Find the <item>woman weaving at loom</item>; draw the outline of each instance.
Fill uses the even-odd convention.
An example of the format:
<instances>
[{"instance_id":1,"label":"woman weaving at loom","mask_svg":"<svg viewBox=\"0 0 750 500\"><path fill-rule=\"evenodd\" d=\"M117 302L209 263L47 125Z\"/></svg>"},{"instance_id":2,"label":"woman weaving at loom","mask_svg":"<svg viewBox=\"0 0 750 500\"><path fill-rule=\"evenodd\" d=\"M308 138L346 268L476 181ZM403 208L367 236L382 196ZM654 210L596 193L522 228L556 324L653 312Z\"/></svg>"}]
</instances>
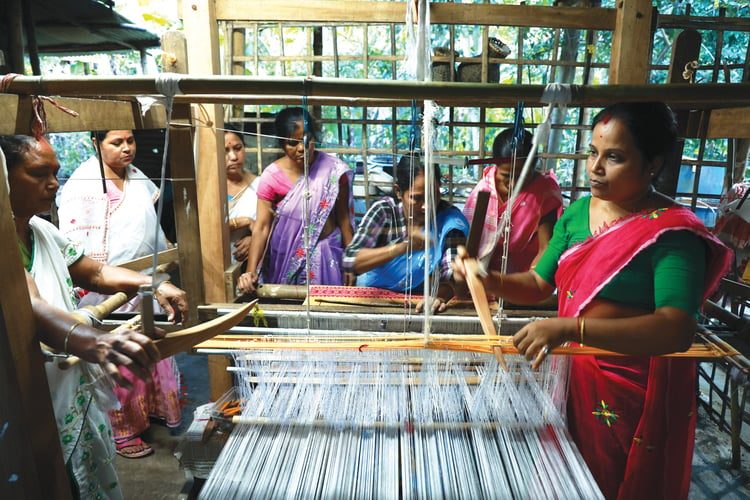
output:
<instances>
[{"instance_id":1,"label":"woman weaving at loom","mask_svg":"<svg viewBox=\"0 0 750 500\"><path fill-rule=\"evenodd\" d=\"M138 148L132 130L93 131L91 137L96 153L76 169L62 189L58 214L61 233L80 244L88 256L100 262L117 265L167 249L169 243L159 223L154 205L160 193L158 187L139 169L132 164ZM177 428L181 422L181 410L179 398L178 368L173 358L166 358L157 363L150 383L146 383L124 370L123 375L131 380L128 388L116 387L115 392L120 402L120 408L109 412L118 454L127 458L139 458L153 453L153 449L140 437L150 426L150 418L162 420L169 428ZM97 304L106 299L105 295L92 292L83 294L78 307ZM137 311L140 306L140 297L135 297L117 311L122 312ZM165 288L177 289L167 282ZM154 240L157 229L159 237Z\"/></svg>"},{"instance_id":2,"label":"woman weaving at loom","mask_svg":"<svg viewBox=\"0 0 750 500\"><path fill-rule=\"evenodd\" d=\"M655 190L651 184L675 153L677 132L673 112L663 103L622 103L609 106L595 116L587 167L592 196L574 201L557 223L548 248L533 271L505 275L492 271L482 279L489 291L515 303L534 303L550 295L558 287L560 317L529 323L512 338L520 353L539 364L549 350L569 341L620 353L626 356L573 356L568 405L568 427L606 498L686 498L689 490L695 425L695 361L658 356L690 348L696 328L696 314L727 268L730 253L691 212ZM455 264L457 276L465 273L462 259L468 257L463 249Z\"/></svg>"},{"instance_id":3,"label":"woman weaving at loom","mask_svg":"<svg viewBox=\"0 0 750 500\"><path fill-rule=\"evenodd\" d=\"M25 136L0 136L0 146L6 158L11 202L19 245L28 274L32 303L39 328L47 332L40 338L66 353L75 353L87 361L64 368L53 362L45 363L65 464L71 476L71 485L77 498L122 498L113 466L114 450L109 422L106 411L117 403L98 362L119 382L127 387L129 382L117 372L115 365L127 366L138 378L149 379L158 354L147 339L128 330L112 337L97 337L97 331L85 325L71 321L71 317L57 309L70 312L75 309L74 284L103 293L126 292L131 295L136 293L140 285L151 283L151 277L129 270L103 264L84 255L80 246L64 237L52 224L34 215L49 211L59 186L56 176L59 166L55 153L46 141ZM170 284L159 286L155 294L161 306L173 317L175 308L184 314L188 312L184 292Z\"/></svg>"},{"instance_id":4,"label":"woman weaving at loom","mask_svg":"<svg viewBox=\"0 0 750 500\"><path fill-rule=\"evenodd\" d=\"M528 131L521 129L519 138L514 138L514 129L506 129L495 137L492 149L494 160L498 163L485 168L482 177L468 198L463 212L470 224L473 219L477 196L480 191L489 191L490 197L480 244L478 257L491 270L502 271L504 239L501 222L507 208L508 200L515 181L519 179L524 162L531 152L533 136ZM554 224L562 212L562 195L553 171L542 173L533 170L527 177L521 190L513 203L511 230L509 236L507 259L507 272L527 271L536 262L548 245Z\"/></svg>"},{"instance_id":5,"label":"woman weaving at loom","mask_svg":"<svg viewBox=\"0 0 750 500\"><path fill-rule=\"evenodd\" d=\"M340 285L347 284L340 266L343 250L351 240L353 231L353 207L351 187L353 172L346 164L333 156L315 149L315 140L319 136L314 118L300 106L281 110L274 121L279 144L286 155L264 169L258 187L257 218L253 227L253 236L248 257L247 272L239 276L238 287L244 293L253 293L257 282L280 284L306 284ZM306 164L309 175L305 176ZM259 263L262 267L258 276Z\"/></svg>"},{"instance_id":6,"label":"woman weaving at loom","mask_svg":"<svg viewBox=\"0 0 750 500\"><path fill-rule=\"evenodd\" d=\"M425 166L418 156L406 155L401 158L396 168L396 181L394 188L398 203L391 197L386 197L374 203L364 216L351 243L347 248L344 257L344 269L357 275L357 285L382 288L400 292L413 292L419 290L424 280L425 258ZM430 260L429 267L439 280L437 297L433 304L433 311L444 311L448 300L454 296L451 263L456 254L458 245L463 244L468 233L468 223L459 210L443 200L437 195L437 238L432 247L435 257ZM436 188L434 192L439 193L439 168L434 164ZM423 306L420 302L417 311Z\"/></svg>"}]
</instances>

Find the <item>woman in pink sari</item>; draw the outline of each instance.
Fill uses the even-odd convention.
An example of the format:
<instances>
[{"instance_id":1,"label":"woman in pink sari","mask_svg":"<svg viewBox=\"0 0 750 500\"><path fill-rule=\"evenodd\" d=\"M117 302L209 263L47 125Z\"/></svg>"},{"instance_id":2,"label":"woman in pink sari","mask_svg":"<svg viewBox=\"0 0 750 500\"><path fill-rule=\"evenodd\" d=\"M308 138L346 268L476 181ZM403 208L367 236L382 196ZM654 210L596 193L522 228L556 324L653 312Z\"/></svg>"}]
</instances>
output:
<instances>
[{"instance_id":1,"label":"woman in pink sari","mask_svg":"<svg viewBox=\"0 0 750 500\"><path fill-rule=\"evenodd\" d=\"M559 317L528 324L514 336L514 345L537 367L549 350L566 342L579 343L619 353L625 356L573 356L568 405L568 425L572 435L606 498L686 498L689 490L695 425L695 361L659 356L689 349L696 329L696 316L702 303L729 267L730 252L711 234L694 214L655 190L651 184L675 153L677 130L672 111L663 103L622 103L609 106L595 117L587 167L592 196L572 202L555 226L551 243L533 271L502 275L496 272L483 279L489 291L516 303L534 303L550 295L558 287ZM459 258L455 265L459 274L465 271Z\"/></svg>"},{"instance_id":2,"label":"woman in pink sari","mask_svg":"<svg viewBox=\"0 0 750 500\"><path fill-rule=\"evenodd\" d=\"M258 281L277 284L313 284L336 285L350 284L350 278L344 276L341 266L343 252L353 237L353 207L351 186L353 172L345 163L331 155L315 150L316 130L315 120L302 107L283 109L276 117L275 128L284 156L264 169L257 190L258 206L247 263L247 271L238 278L238 287L244 294L253 292ZM308 166L308 177L304 176L306 161Z\"/></svg>"},{"instance_id":3,"label":"woman in pink sari","mask_svg":"<svg viewBox=\"0 0 750 500\"><path fill-rule=\"evenodd\" d=\"M506 129L495 137L492 149L496 164L485 168L482 176L467 200L463 212L469 222L473 220L477 196L480 191L490 192L490 197L479 248L478 258L491 270L501 271L503 262L504 238L501 232L501 221L508 207L508 199L513 187L513 181L519 178L524 162L531 152L533 136L524 129L520 145L514 141L513 129ZM512 228L508 244L507 272L519 272L528 270L535 263L545 250L551 237L554 224L562 212L562 197L557 180L552 170L542 173L532 170L514 201L511 212Z\"/></svg>"}]
</instances>

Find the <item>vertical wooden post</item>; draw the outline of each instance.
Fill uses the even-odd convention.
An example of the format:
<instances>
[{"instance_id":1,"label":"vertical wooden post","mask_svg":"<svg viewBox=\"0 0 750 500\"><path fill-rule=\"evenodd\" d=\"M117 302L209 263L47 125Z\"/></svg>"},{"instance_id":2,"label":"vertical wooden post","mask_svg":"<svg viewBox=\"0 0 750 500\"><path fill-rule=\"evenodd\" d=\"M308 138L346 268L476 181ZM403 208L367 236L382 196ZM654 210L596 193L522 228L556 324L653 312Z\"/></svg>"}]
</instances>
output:
<instances>
[{"instance_id":1,"label":"vertical wooden post","mask_svg":"<svg viewBox=\"0 0 750 500\"><path fill-rule=\"evenodd\" d=\"M235 57L243 57L245 54L245 32L244 28L233 28L231 32L232 48L233 59L232 57L231 73L234 75L245 75L245 61L236 61ZM232 118L242 120L244 117L244 111L245 107L242 103L238 105L232 106ZM242 126L244 129L244 122Z\"/></svg>"},{"instance_id":2,"label":"vertical wooden post","mask_svg":"<svg viewBox=\"0 0 750 500\"><path fill-rule=\"evenodd\" d=\"M652 26L653 12L651 0L619 0L616 4L616 23L612 41L609 80L608 84L642 84L647 83L649 62L652 43Z\"/></svg>"},{"instance_id":3,"label":"vertical wooden post","mask_svg":"<svg viewBox=\"0 0 750 500\"><path fill-rule=\"evenodd\" d=\"M198 320L197 304L204 303L203 264L202 265L200 230L196 183L196 172L193 154L191 108L189 104L178 104L173 107L172 122L180 125L167 124L170 128L169 156L172 181L177 242L180 259L180 285L188 294L190 314L186 324L196 324ZM167 31L162 38L162 49L165 54L162 65L165 71L177 73L188 73L186 35L178 31Z\"/></svg>"},{"instance_id":4,"label":"vertical wooden post","mask_svg":"<svg viewBox=\"0 0 750 500\"><path fill-rule=\"evenodd\" d=\"M226 177L224 165L223 134L217 134L215 128L223 128L223 117L221 105L206 104L194 109L197 128L196 134L197 152L197 192L200 203L198 207L199 214L205 295L206 302L225 302L224 271L230 264L229 241L229 232L227 222L227 202ZM190 73L206 75L220 74L218 31L214 2L210 0L192 0L183 2L183 24L187 35L188 64Z\"/></svg>"},{"instance_id":5,"label":"vertical wooden post","mask_svg":"<svg viewBox=\"0 0 750 500\"><path fill-rule=\"evenodd\" d=\"M206 302L223 302L227 301L224 283L224 271L230 264L230 244L227 220L228 214L223 134L217 133L213 127L223 128L222 106L206 104L194 110L198 127L196 136L197 148L197 192L200 203L198 208L199 214L205 297ZM189 73L194 74L220 74L218 30L214 0L190 0L183 2L182 18L187 39ZM231 376L226 369L229 364L228 356L209 356L209 376L210 398L215 401L232 386Z\"/></svg>"},{"instance_id":6,"label":"vertical wooden post","mask_svg":"<svg viewBox=\"0 0 750 500\"><path fill-rule=\"evenodd\" d=\"M0 447L3 465L0 470L6 472L5 462L8 461L9 472L16 475L0 477L0 498L42 498L67 499L71 497L69 478L64 465L58 430L56 425L40 346L35 334L35 327L11 210L5 163L3 158L0 162L0 274L3 278L3 285L0 289L0 377L4 379L0 385Z\"/></svg>"},{"instance_id":7,"label":"vertical wooden post","mask_svg":"<svg viewBox=\"0 0 750 500\"><path fill-rule=\"evenodd\" d=\"M668 77L668 83L686 83L683 72L688 62L698 60L701 43L701 35L697 30L688 29L680 33L675 39L672 46L672 53ZM676 196L686 133L690 116L690 110L681 110L675 112L681 136L678 141L673 157L665 160L667 165L659 175L656 186L659 191L671 197Z\"/></svg>"}]
</instances>

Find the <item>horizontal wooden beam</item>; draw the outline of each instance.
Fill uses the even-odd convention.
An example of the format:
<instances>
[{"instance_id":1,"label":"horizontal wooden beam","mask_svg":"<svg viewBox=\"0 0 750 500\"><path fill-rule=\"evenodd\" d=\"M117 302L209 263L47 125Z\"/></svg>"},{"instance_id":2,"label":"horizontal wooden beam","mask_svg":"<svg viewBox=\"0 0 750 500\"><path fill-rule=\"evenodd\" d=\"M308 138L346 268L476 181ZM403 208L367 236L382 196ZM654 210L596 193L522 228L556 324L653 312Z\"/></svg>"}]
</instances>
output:
<instances>
[{"instance_id":1,"label":"horizontal wooden beam","mask_svg":"<svg viewBox=\"0 0 750 500\"><path fill-rule=\"evenodd\" d=\"M715 109L711 111L706 137L710 139L717 138L732 138L737 139L750 138L750 107L743 108L723 109Z\"/></svg>"},{"instance_id":2,"label":"horizontal wooden beam","mask_svg":"<svg viewBox=\"0 0 750 500\"><path fill-rule=\"evenodd\" d=\"M657 18L657 27L667 29L689 29L716 30L750 32L750 18L744 17L719 17L675 15L659 15Z\"/></svg>"},{"instance_id":3,"label":"horizontal wooden beam","mask_svg":"<svg viewBox=\"0 0 750 500\"><path fill-rule=\"evenodd\" d=\"M76 112L79 116L74 116L63 111L50 102L43 100L48 132L74 132L96 130L119 129L165 128L166 114L164 106L158 103L149 107L144 117L141 113L141 105L133 100L110 100L63 97L55 97L54 100L58 105ZM16 121L4 120L0 121L0 134L6 135L19 134L30 134L32 111L32 103L30 97L11 94L0 94L0 116L16 116Z\"/></svg>"},{"instance_id":4,"label":"horizontal wooden beam","mask_svg":"<svg viewBox=\"0 0 750 500\"><path fill-rule=\"evenodd\" d=\"M257 0L250 2L243 0L216 0L216 16L219 21L276 22L322 23L331 25L345 23L361 24L404 23L406 18L406 2L367 1L357 2L334 0L310 0L301 5L298 1L286 0ZM430 20L432 24L505 26L613 30L615 25L615 9L506 5L438 3L431 3L430 8Z\"/></svg>"},{"instance_id":5,"label":"horizontal wooden beam","mask_svg":"<svg viewBox=\"0 0 750 500\"><path fill-rule=\"evenodd\" d=\"M490 106L513 101L523 101L533 105L541 102L546 85L519 85L468 83L319 78L267 78L244 76L186 75L180 77L177 83L184 94L206 95L291 96L425 100L460 102L462 106ZM571 85L572 98L569 105L599 106L618 101L659 100L683 108L702 109L750 106L750 83L686 84ZM9 83L8 92L19 94L81 96L98 94L102 96L145 95L158 94L155 76L108 77L102 76L75 77L19 76Z\"/></svg>"}]
</instances>

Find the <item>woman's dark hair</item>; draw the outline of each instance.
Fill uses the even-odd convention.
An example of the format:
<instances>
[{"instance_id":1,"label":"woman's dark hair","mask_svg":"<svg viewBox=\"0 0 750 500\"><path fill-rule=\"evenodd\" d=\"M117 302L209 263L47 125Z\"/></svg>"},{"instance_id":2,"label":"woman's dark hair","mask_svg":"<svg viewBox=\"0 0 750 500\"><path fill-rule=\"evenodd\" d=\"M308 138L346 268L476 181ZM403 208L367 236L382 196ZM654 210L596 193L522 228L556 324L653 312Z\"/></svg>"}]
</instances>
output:
<instances>
[{"instance_id":1,"label":"woman's dark hair","mask_svg":"<svg viewBox=\"0 0 750 500\"><path fill-rule=\"evenodd\" d=\"M678 133L676 120L671 108L662 102L624 102L616 103L606 107L595 116L592 125L592 130L598 123L616 119L623 123L635 142L636 146L648 162L652 161L657 157L662 156L666 165L672 158L677 146Z\"/></svg>"},{"instance_id":2,"label":"woman's dark hair","mask_svg":"<svg viewBox=\"0 0 750 500\"><path fill-rule=\"evenodd\" d=\"M7 169L9 170L24 162L24 157L25 157L36 144L36 140L30 136L22 135L0 135L0 150L2 150L6 160Z\"/></svg>"},{"instance_id":3,"label":"woman's dark hair","mask_svg":"<svg viewBox=\"0 0 750 500\"><path fill-rule=\"evenodd\" d=\"M279 146L283 149L286 142L294 133L299 122L304 124L307 119L307 130L313 139L318 139L318 133L317 124L314 117L302 107L290 107L282 110L276 115L275 122L275 132L278 139Z\"/></svg>"},{"instance_id":4,"label":"woman's dark hair","mask_svg":"<svg viewBox=\"0 0 750 500\"><path fill-rule=\"evenodd\" d=\"M105 138L109 130L95 130L97 131L92 131L90 132L90 136L92 140L96 140L97 144L101 144Z\"/></svg>"},{"instance_id":5,"label":"woman's dark hair","mask_svg":"<svg viewBox=\"0 0 750 500\"><path fill-rule=\"evenodd\" d=\"M511 127L498 133L493 142L492 151L494 158L512 158L514 153L514 145L515 147L515 156L519 158L524 158L529 155L533 145L533 136L528 130L523 130L521 140L514 144L514 131Z\"/></svg>"},{"instance_id":6,"label":"woman's dark hair","mask_svg":"<svg viewBox=\"0 0 750 500\"><path fill-rule=\"evenodd\" d=\"M240 139L243 144L245 144L244 135L244 133L237 127L231 124L227 123L225 123L223 129L225 134L227 133L231 133L235 135Z\"/></svg>"},{"instance_id":7,"label":"woman's dark hair","mask_svg":"<svg viewBox=\"0 0 750 500\"><path fill-rule=\"evenodd\" d=\"M425 166L419 155L405 155L400 158L396 168L395 177L396 184L401 192L404 193L412 187L416 178L425 174ZM434 172L434 176L439 186L440 183L440 170L438 164L433 164Z\"/></svg>"}]
</instances>

